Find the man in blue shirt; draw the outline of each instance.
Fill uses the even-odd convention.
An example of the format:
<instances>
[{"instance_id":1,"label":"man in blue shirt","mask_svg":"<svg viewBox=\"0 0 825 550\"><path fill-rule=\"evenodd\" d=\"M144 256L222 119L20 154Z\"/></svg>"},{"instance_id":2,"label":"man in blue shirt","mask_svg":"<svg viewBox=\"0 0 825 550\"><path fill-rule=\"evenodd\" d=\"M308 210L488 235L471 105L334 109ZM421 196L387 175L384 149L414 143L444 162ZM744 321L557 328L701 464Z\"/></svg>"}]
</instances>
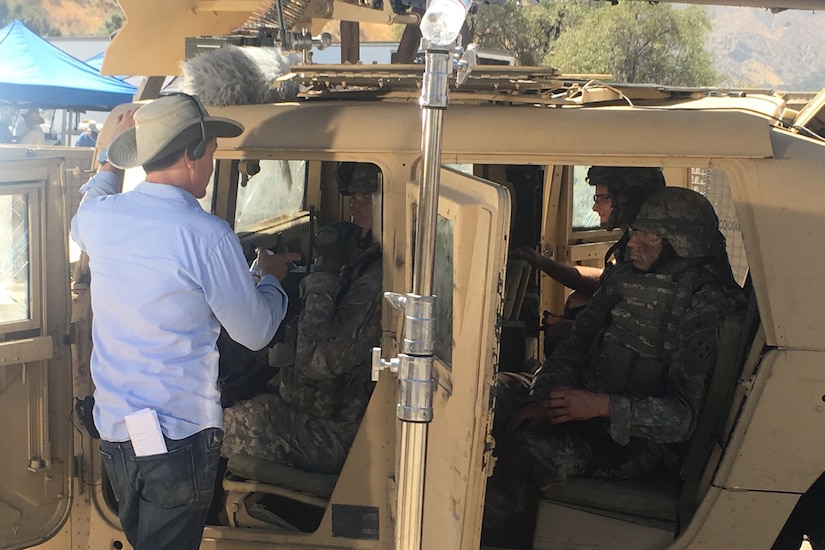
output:
<instances>
[{"instance_id":1,"label":"man in blue shirt","mask_svg":"<svg viewBox=\"0 0 825 550\"><path fill-rule=\"evenodd\" d=\"M89 121L86 125L83 133L76 139L75 147L95 147L98 134L97 122L93 121Z\"/></svg>"},{"instance_id":2,"label":"man in blue shirt","mask_svg":"<svg viewBox=\"0 0 825 550\"><path fill-rule=\"evenodd\" d=\"M103 167L81 190L85 198L72 222L72 236L90 257L92 307L94 315L91 372L95 386L94 420L101 436L101 457L118 501L122 528L135 550L198 549L212 496L223 435L219 390L216 386L218 371L217 339L222 325L234 340L252 349L261 349L271 341L287 309L287 297L278 280L285 276L287 262L298 259L294 254L273 255L259 252L258 263L262 276L256 286L250 274L237 236L226 222L204 211L195 199L203 197L211 176L217 137L236 137L244 128L233 120L209 116L196 98L180 94L164 97L120 117ZM143 166L147 178L129 193L119 193L120 169Z\"/></svg>"}]
</instances>

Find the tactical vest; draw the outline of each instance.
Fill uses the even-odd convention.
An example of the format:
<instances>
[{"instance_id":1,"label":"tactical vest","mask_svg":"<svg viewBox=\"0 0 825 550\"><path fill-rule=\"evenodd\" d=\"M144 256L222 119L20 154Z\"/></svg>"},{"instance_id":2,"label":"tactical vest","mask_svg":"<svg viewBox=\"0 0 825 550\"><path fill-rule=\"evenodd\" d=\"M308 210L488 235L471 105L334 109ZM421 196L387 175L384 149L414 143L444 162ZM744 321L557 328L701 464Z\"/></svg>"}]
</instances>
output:
<instances>
[{"instance_id":1,"label":"tactical vest","mask_svg":"<svg viewBox=\"0 0 825 550\"><path fill-rule=\"evenodd\" d=\"M616 274L615 289L618 301L611 311L612 322L594 342L595 352L589 354L590 359L582 375L582 381L589 390L610 393L621 393L636 397L643 397L657 394L660 385L666 377L675 343L677 330L688 306L693 292L701 285L698 270L691 269L675 275L664 273L639 273L631 271Z\"/></svg>"}]
</instances>

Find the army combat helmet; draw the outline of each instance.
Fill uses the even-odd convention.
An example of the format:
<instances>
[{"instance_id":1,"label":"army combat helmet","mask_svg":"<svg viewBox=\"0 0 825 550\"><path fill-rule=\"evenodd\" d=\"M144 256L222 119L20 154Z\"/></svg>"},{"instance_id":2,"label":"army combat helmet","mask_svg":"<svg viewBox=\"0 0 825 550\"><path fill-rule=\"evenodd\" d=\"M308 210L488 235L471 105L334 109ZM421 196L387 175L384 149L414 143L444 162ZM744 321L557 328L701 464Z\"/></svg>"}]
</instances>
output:
<instances>
[{"instance_id":1,"label":"army combat helmet","mask_svg":"<svg viewBox=\"0 0 825 550\"><path fill-rule=\"evenodd\" d=\"M345 196L355 193L366 193L371 194L379 191L381 174L380 169L375 164L367 163L343 162L339 167L335 175L337 180L339 193Z\"/></svg>"},{"instance_id":2,"label":"army combat helmet","mask_svg":"<svg viewBox=\"0 0 825 550\"><path fill-rule=\"evenodd\" d=\"M632 223L646 197L652 193L665 187L665 180L660 168L650 167L631 167L591 166L588 171L586 181L591 185L607 185L613 209L604 228L612 230L623 223L628 225ZM625 197L624 201L619 200L620 196Z\"/></svg>"},{"instance_id":3,"label":"army combat helmet","mask_svg":"<svg viewBox=\"0 0 825 550\"><path fill-rule=\"evenodd\" d=\"M686 258L704 258L717 254L722 243L718 227L718 219L710 202L702 195L689 189L672 187L660 190L646 199L630 228L653 233L667 240L677 255Z\"/></svg>"}]
</instances>

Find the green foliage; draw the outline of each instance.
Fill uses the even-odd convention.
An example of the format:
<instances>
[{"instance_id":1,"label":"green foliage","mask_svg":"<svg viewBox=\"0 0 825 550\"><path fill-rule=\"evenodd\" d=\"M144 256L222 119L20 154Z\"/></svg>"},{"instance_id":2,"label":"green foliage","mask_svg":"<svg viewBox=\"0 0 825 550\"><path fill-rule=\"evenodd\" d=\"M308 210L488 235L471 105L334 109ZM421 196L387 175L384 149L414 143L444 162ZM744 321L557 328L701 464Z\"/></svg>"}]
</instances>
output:
<instances>
[{"instance_id":1,"label":"green foliage","mask_svg":"<svg viewBox=\"0 0 825 550\"><path fill-rule=\"evenodd\" d=\"M15 19L19 20L35 33L41 36L62 36L59 28L51 24L50 19L46 11L38 4L34 4L30 3L26 0L0 0L0 26L4 26L10 23Z\"/></svg>"},{"instance_id":2,"label":"green foliage","mask_svg":"<svg viewBox=\"0 0 825 550\"><path fill-rule=\"evenodd\" d=\"M552 45L552 49L543 60L566 73L611 73L618 82L652 82L669 85L713 85L720 79L713 68L711 54L702 48L712 23L705 8L693 6L682 8L667 4L652 5L641 2L626 1L614 6L605 4L589 11L573 26L560 35Z\"/></svg>"},{"instance_id":3,"label":"green foliage","mask_svg":"<svg viewBox=\"0 0 825 550\"><path fill-rule=\"evenodd\" d=\"M672 85L710 85L720 80L713 68L711 53L704 51L703 46L711 28L711 21L706 9L694 6L683 8L667 4L652 5L647 2L624 0L615 6L603 1L573 0L542 0L537 6L520 8L514 1L502 6L480 6L476 14L469 17L469 24L477 42L483 47L508 51L516 56L521 65L549 64L567 73L610 73L617 82L653 82Z\"/></svg>"},{"instance_id":4,"label":"green foliage","mask_svg":"<svg viewBox=\"0 0 825 550\"><path fill-rule=\"evenodd\" d=\"M120 10L109 14L102 24L101 26L101 30L105 35L111 36L120 29L125 21L125 16Z\"/></svg>"},{"instance_id":5,"label":"green foliage","mask_svg":"<svg viewBox=\"0 0 825 550\"><path fill-rule=\"evenodd\" d=\"M515 2L509 2L502 6L483 5L478 8L476 13L468 18L468 23L477 43L482 47L506 51L515 55L521 65L536 65L541 63L553 43L565 29L576 24L592 6L590 2L579 0L545 0L533 7L521 7Z\"/></svg>"}]
</instances>

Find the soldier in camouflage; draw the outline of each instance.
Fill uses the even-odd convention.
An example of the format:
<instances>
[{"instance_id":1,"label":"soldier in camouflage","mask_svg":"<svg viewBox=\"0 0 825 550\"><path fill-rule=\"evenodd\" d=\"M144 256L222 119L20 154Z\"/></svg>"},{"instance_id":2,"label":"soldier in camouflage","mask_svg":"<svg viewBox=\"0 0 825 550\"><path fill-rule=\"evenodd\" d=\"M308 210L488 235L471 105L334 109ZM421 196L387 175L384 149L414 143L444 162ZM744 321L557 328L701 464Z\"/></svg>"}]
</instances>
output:
<instances>
[{"instance_id":1,"label":"soldier in camouflage","mask_svg":"<svg viewBox=\"0 0 825 550\"><path fill-rule=\"evenodd\" d=\"M316 232L314 261L311 271L300 283L304 309L288 327L284 344L276 345L277 355L293 357L273 381L276 390L233 405L224 412L225 433L223 451L224 456L246 455L269 460L316 473L338 473L341 469L369 400L373 384L370 379L371 348L380 342L380 302L382 282L381 251L372 234L372 197L379 187L380 171L373 165L358 164L351 176L347 191L352 197L352 222L337 222L323 227Z\"/></svg>"},{"instance_id":2,"label":"soldier in camouflage","mask_svg":"<svg viewBox=\"0 0 825 550\"><path fill-rule=\"evenodd\" d=\"M665 187L665 181L661 169L652 167L629 167L593 166L588 169L586 180L595 189L593 210L599 214L601 227L608 230L619 229L623 232L622 238L608 251L604 264L609 265L625 260L624 251L628 239L627 228L634 220L643 201L651 194ZM542 256L532 247L525 246L514 251L512 256L528 261L534 268L539 269L569 288L588 294L594 293L599 286L600 270L591 268L596 271L577 271L581 266L570 266Z\"/></svg>"},{"instance_id":3,"label":"soldier in camouflage","mask_svg":"<svg viewBox=\"0 0 825 550\"><path fill-rule=\"evenodd\" d=\"M574 291L567 299L563 316L553 316L546 312L542 320L545 358L550 357L557 346L571 334L575 318L585 307L614 266L627 260L626 249L629 238L628 227L635 219L643 202L648 196L665 187L666 183L661 169L653 167L633 167L591 166L588 170L586 180L595 189L593 210L599 214L601 227L608 230L619 229L623 232L618 241L611 246L605 256L605 269L588 266L572 266L543 256L532 247L524 246L513 252L513 257L523 259L552 278ZM497 413L493 432L499 432L509 421L510 416L523 404L532 384L535 373L531 370L527 372L499 372L496 379Z\"/></svg>"},{"instance_id":4,"label":"soldier in camouflage","mask_svg":"<svg viewBox=\"0 0 825 550\"><path fill-rule=\"evenodd\" d=\"M609 249L605 257L606 268L626 260L625 253L629 236L627 229L634 221L644 201L652 194L664 188L666 183L661 169L650 167L625 167L591 166L587 174L587 182L596 189L593 202L600 201L595 197L603 197L599 190L606 189L611 208L606 219L601 219L601 227L609 230L620 229L623 233L619 240Z\"/></svg>"},{"instance_id":5,"label":"soldier in camouflage","mask_svg":"<svg viewBox=\"0 0 825 550\"><path fill-rule=\"evenodd\" d=\"M652 195L641 208L633 223L627 245L630 262L618 263L586 309L577 317L572 335L559 346L534 379L530 403L515 412L495 449L499 459L489 481L484 524L490 533L511 521L511 512L525 509L531 489L551 497L555 487L572 477L626 478L678 463L683 446L693 433L717 353L717 333L723 317L744 307L743 294L733 278L714 210L704 197L688 189L666 188Z\"/></svg>"},{"instance_id":6,"label":"soldier in camouflage","mask_svg":"<svg viewBox=\"0 0 825 550\"><path fill-rule=\"evenodd\" d=\"M628 239L627 228L635 218L644 199L653 193L665 187L665 180L661 169L653 167L631 167L593 166L588 169L586 181L595 188L593 210L599 214L601 228L610 230L621 229L622 235L608 251L605 257L605 269L609 270L613 265L626 260L625 251ZM531 246L523 246L513 251L513 257L526 260L535 269L540 270L558 282L574 291L568 299L563 316L557 317L546 315L543 321L545 328L545 353L548 357L558 343L568 336L572 328L572 321L600 286L604 270L590 266L571 266L544 256Z\"/></svg>"}]
</instances>

